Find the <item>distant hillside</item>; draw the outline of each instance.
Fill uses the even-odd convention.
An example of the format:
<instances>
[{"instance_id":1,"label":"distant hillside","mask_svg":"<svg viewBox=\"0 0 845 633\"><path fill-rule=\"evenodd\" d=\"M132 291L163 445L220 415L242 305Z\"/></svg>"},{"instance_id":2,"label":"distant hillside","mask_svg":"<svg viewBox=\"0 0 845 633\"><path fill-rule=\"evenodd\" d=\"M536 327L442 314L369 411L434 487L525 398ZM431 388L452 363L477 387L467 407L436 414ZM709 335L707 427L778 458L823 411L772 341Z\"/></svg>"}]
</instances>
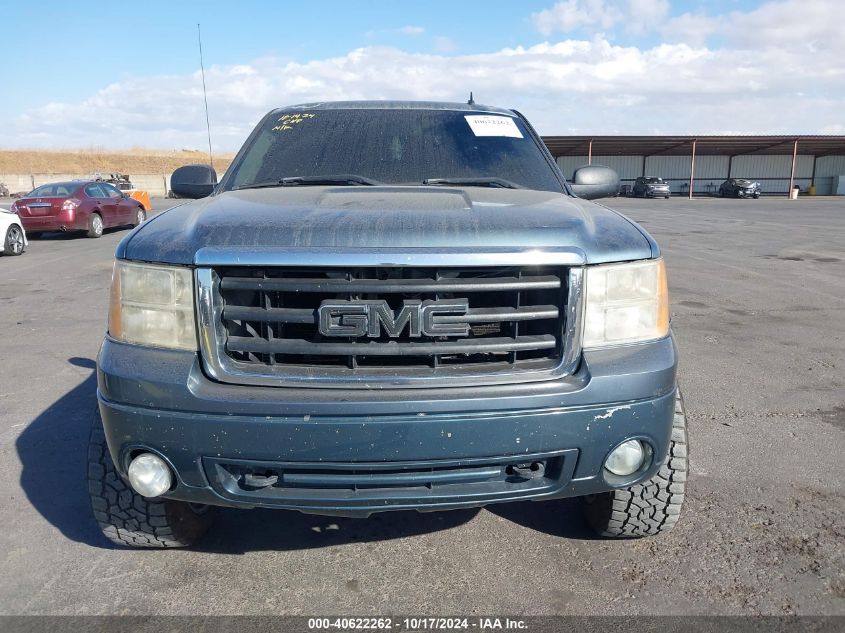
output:
<instances>
[{"instance_id":1,"label":"distant hillside","mask_svg":"<svg viewBox=\"0 0 845 633\"><path fill-rule=\"evenodd\" d=\"M11 174L31 173L36 174L63 173L83 174L106 173L147 174L168 174L178 167L186 164L207 162L207 154L199 151L187 150L169 150L135 149L120 151L91 148L93 149L55 151L43 150L0 150L0 173ZM214 157L214 166L218 174L222 174L235 154L222 154Z\"/></svg>"}]
</instances>

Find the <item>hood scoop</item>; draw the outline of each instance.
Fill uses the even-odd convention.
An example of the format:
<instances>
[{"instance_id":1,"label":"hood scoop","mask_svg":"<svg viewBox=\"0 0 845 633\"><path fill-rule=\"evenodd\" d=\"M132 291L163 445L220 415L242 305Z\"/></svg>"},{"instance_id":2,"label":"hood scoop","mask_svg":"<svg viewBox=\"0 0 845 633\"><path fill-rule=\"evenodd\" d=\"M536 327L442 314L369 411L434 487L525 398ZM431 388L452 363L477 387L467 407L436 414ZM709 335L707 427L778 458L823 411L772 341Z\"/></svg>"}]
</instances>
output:
<instances>
[{"instance_id":1,"label":"hood scoop","mask_svg":"<svg viewBox=\"0 0 845 633\"><path fill-rule=\"evenodd\" d=\"M342 210L365 209L369 211L407 211L411 212L450 211L471 211L473 207L471 200L464 190L449 188L444 189L434 186L408 187L374 186L362 186L360 187L339 187L326 189L316 201L316 207L322 209Z\"/></svg>"}]
</instances>

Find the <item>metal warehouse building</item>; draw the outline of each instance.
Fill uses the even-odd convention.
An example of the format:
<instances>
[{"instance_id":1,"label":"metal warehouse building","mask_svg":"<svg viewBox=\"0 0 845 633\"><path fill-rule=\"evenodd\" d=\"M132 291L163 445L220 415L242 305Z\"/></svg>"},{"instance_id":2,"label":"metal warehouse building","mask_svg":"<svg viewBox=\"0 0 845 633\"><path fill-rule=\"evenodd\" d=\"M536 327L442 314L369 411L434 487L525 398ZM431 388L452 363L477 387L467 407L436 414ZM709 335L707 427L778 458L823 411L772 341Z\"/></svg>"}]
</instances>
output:
<instances>
[{"instance_id":1,"label":"metal warehouse building","mask_svg":"<svg viewBox=\"0 0 845 633\"><path fill-rule=\"evenodd\" d=\"M793 186L798 186L802 193L814 190L817 195L833 195L840 180L845 188L845 136L547 136L543 139L565 175L570 178L575 168L589 164L605 165L617 170L623 185L630 184L639 176L662 177L668 181L674 195L711 195L717 193L720 183L729 178L746 178L760 182L764 194L787 195Z\"/></svg>"}]
</instances>

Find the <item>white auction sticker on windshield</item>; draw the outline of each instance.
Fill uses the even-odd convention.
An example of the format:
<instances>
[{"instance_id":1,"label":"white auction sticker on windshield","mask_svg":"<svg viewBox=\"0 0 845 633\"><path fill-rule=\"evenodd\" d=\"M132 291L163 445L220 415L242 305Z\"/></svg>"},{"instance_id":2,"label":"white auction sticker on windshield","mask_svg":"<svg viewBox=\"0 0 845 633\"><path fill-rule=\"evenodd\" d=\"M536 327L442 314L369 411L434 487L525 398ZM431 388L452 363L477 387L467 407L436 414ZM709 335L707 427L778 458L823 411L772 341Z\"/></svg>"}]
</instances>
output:
<instances>
[{"instance_id":1,"label":"white auction sticker on windshield","mask_svg":"<svg viewBox=\"0 0 845 633\"><path fill-rule=\"evenodd\" d=\"M482 115L469 115L464 116L476 137L502 137L523 138L523 135L511 117L504 116Z\"/></svg>"}]
</instances>

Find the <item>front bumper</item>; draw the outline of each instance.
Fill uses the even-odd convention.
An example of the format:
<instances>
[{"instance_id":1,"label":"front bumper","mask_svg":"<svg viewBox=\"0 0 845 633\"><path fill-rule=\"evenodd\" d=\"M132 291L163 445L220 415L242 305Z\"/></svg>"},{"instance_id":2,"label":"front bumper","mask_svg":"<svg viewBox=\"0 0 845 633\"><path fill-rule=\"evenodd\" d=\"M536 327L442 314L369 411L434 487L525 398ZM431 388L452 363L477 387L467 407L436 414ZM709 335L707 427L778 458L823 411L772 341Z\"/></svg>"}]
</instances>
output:
<instances>
[{"instance_id":1,"label":"front bumper","mask_svg":"<svg viewBox=\"0 0 845 633\"><path fill-rule=\"evenodd\" d=\"M670 196L670 190L655 190L645 190L645 197L649 197L653 198L660 197L665 197Z\"/></svg>"},{"instance_id":2,"label":"front bumper","mask_svg":"<svg viewBox=\"0 0 845 633\"><path fill-rule=\"evenodd\" d=\"M157 452L174 468L176 484L166 497L197 503L243 507L277 507L322 514L365 516L377 511L407 509L432 510L479 506L495 502L580 496L622 487L651 477L665 460L671 435L677 357L673 339L585 353L578 372L562 379L508 386L414 389L352 390L234 386L213 382L204 375L197 354L144 348L106 340L99 355L97 396L109 446L118 471L125 476L129 460L139 449ZM654 455L647 468L626 479L609 477L602 466L607 454L619 443L635 436L650 445ZM249 486L244 475L279 476L275 486ZM512 468L538 466L540 474L521 475Z\"/></svg>"}]
</instances>

